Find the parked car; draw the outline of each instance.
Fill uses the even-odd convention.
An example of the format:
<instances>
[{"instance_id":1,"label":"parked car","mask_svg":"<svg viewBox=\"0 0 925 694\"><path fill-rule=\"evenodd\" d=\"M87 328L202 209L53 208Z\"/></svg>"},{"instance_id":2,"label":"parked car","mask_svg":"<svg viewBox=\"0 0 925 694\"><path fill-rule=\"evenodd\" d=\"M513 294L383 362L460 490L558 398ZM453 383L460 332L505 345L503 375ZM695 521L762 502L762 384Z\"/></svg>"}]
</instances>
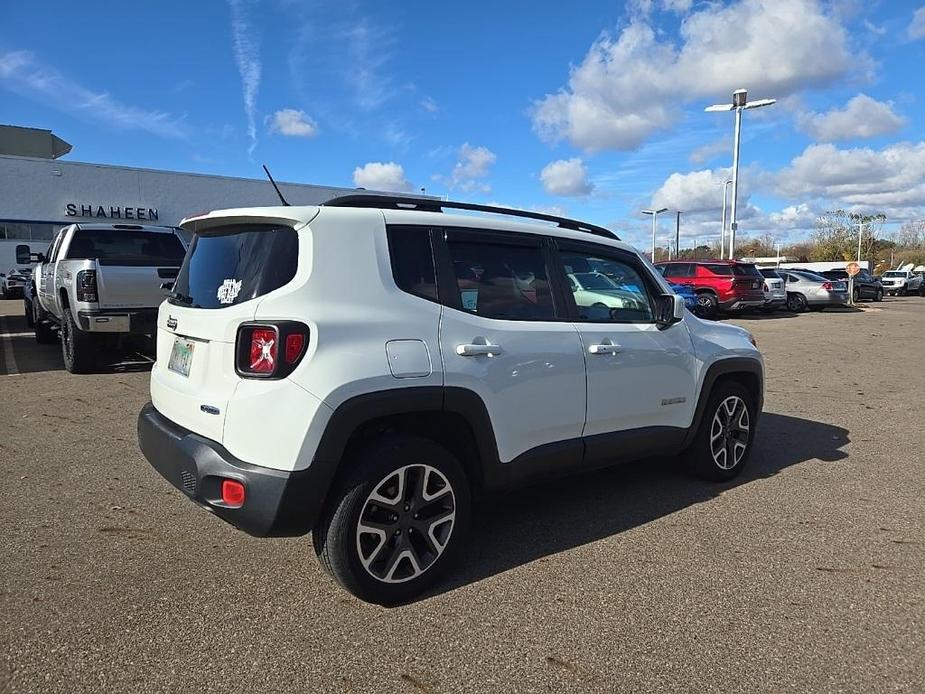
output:
<instances>
[{"instance_id":1,"label":"parked car","mask_svg":"<svg viewBox=\"0 0 925 694\"><path fill-rule=\"evenodd\" d=\"M697 295L690 286L671 283L669 285L673 292L684 299L685 307L692 312L697 313L698 309Z\"/></svg>"},{"instance_id":2,"label":"parked car","mask_svg":"<svg viewBox=\"0 0 925 694\"><path fill-rule=\"evenodd\" d=\"M363 600L392 604L409 600L431 584L462 550L475 495L542 478L657 454L684 453L700 476L726 481L740 472L749 455L763 398L763 361L750 334L742 328L697 320L644 258L606 229L549 215L428 199L350 194L317 207L279 207L215 211L181 222L194 236L171 296L161 306L157 321L158 350L150 381L152 401L141 410L137 426L141 450L155 469L193 501L253 536L311 535L316 554L336 581ZM620 292L636 301L604 311L567 280L568 271L607 262ZM556 222L557 226L448 213L457 208ZM342 291L349 268L351 292Z\"/></svg>"},{"instance_id":3,"label":"parked car","mask_svg":"<svg viewBox=\"0 0 925 694\"><path fill-rule=\"evenodd\" d=\"M735 312L764 306L765 300L763 290L764 280L754 264L728 260L688 260L659 262L656 266L664 277L671 283L686 285L692 288L697 297L699 310L704 316L711 316L719 310L727 312Z\"/></svg>"},{"instance_id":4,"label":"parked car","mask_svg":"<svg viewBox=\"0 0 925 694\"><path fill-rule=\"evenodd\" d=\"M862 299L870 299L874 301L882 301L884 290L880 280L875 278L866 270L862 269L854 278L853 301L857 302ZM846 269L836 269L817 273L828 279L836 281L841 281L848 285L850 277Z\"/></svg>"},{"instance_id":5,"label":"parked car","mask_svg":"<svg viewBox=\"0 0 925 694\"><path fill-rule=\"evenodd\" d=\"M23 288L31 279L32 268L28 266L22 266L18 267L14 266L5 273L0 273L0 298L21 298L23 295Z\"/></svg>"},{"instance_id":6,"label":"parked car","mask_svg":"<svg viewBox=\"0 0 925 694\"><path fill-rule=\"evenodd\" d=\"M762 310L766 312L772 312L785 306L787 297L784 280L775 269L767 268L760 268L759 271L764 278L764 284L763 289L765 301Z\"/></svg>"},{"instance_id":7,"label":"parked car","mask_svg":"<svg viewBox=\"0 0 925 694\"><path fill-rule=\"evenodd\" d=\"M923 294L925 287L922 276L918 275L911 270L890 270L883 273L882 278L882 282L883 290L892 296L904 296L915 293Z\"/></svg>"},{"instance_id":8,"label":"parked car","mask_svg":"<svg viewBox=\"0 0 925 694\"><path fill-rule=\"evenodd\" d=\"M787 269L778 271L785 281L787 296L787 309L794 312L803 312L810 308L819 309L846 305L848 301L847 287L843 282L830 280L824 277L808 271L804 271Z\"/></svg>"},{"instance_id":9,"label":"parked car","mask_svg":"<svg viewBox=\"0 0 925 694\"><path fill-rule=\"evenodd\" d=\"M65 368L72 373L86 373L94 367L100 348L105 345L118 347L128 335L154 335L158 305L167 295L184 256L185 249L175 229L167 227L121 224L72 224L60 230L51 245L49 254L30 254L27 245L17 248L18 255L33 256L39 264L35 270L34 292L30 302L36 339L39 343L50 343L58 339L53 328L59 328Z\"/></svg>"}]
</instances>

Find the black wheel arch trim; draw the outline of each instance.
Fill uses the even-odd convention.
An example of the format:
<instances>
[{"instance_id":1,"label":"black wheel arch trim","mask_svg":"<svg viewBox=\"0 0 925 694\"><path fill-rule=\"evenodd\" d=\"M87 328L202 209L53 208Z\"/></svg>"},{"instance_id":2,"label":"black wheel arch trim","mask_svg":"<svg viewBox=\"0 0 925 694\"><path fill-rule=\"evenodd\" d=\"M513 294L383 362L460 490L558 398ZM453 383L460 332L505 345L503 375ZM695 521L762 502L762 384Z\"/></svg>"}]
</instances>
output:
<instances>
[{"instance_id":1,"label":"black wheel arch trim","mask_svg":"<svg viewBox=\"0 0 925 694\"><path fill-rule=\"evenodd\" d=\"M729 357L718 360L708 367L703 379L691 425L684 440L684 447L689 446L693 441L701 424L709 399L715 385L720 378L739 375L747 375L757 378L758 386L755 396L755 418L756 422L763 408L764 380L763 366L759 360L746 357Z\"/></svg>"}]
</instances>

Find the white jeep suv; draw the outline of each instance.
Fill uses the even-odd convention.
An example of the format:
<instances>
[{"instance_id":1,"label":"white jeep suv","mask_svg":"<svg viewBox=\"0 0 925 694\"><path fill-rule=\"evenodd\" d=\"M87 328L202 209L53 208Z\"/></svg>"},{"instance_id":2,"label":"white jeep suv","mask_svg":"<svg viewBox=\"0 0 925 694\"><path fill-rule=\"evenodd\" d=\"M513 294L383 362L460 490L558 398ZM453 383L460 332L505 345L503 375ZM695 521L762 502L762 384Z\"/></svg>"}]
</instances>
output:
<instances>
[{"instance_id":1,"label":"white jeep suv","mask_svg":"<svg viewBox=\"0 0 925 694\"><path fill-rule=\"evenodd\" d=\"M475 494L645 457L684 453L694 471L713 480L727 480L740 472L749 457L763 400L763 360L746 330L694 318L648 261L606 229L550 215L420 198L350 195L315 206L220 210L185 220L181 226L195 233L170 298L159 307L156 362L151 375L151 401L138 416L139 447L157 471L195 502L253 536L294 536L311 532L320 561L340 584L362 599L387 604L405 602L426 588L464 547L464 536ZM608 291L585 292L570 278L608 267ZM496 216L443 213L444 208L492 212Z\"/></svg>"}]
</instances>

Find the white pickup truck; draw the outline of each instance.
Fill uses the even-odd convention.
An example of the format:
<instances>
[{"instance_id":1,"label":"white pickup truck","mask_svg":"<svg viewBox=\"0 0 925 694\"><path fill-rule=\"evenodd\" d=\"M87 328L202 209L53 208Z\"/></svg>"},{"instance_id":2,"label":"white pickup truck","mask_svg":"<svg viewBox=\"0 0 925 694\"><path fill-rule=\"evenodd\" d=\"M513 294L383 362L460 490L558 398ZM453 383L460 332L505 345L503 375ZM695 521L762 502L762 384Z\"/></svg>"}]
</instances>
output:
<instances>
[{"instance_id":1,"label":"white pickup truck","mask_svg":"<svg viewBox=\"0 0 925 694\"><path fill-rule=\"evenodd\" d=\"M923 276L915 274L911 264L901 269L884 272L881 278L882 287L885 292L892 296L897 295L903 296L917 293L924 296Z\"/></svg>"},{"instance_id":2,"label":"white pickup truck","mask_svg":"<svg viewBox=\"0 0 925 694\"><path fill-rule=\"evenodd\" d=\"M121 224L73 224L60 230L45 254L30 253L27 246L17 247L17 260L39 262L33 271L32 314L36 339L41 343L51 343L58 339L54 328L59 330L65 367L72 373L86 373L94 368L100 348L121 348L129 335L151 336L155 333L158 306L169 293L185 254L185 246L178 230L168 227Z\"/></svg>"}]
</instances>

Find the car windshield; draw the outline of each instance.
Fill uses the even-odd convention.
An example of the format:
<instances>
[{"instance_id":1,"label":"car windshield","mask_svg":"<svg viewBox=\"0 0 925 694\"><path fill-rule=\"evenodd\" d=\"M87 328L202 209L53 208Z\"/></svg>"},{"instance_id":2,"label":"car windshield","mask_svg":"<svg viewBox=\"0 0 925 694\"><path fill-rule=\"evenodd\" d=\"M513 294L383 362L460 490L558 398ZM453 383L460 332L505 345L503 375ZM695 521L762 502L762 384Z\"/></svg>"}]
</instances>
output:
<instances>
[{"instance_id":1,"label":"car windshield","mask_svg":"<svg viewBox=\"0 0 925 694\"><path fill-rule=\"evenodd\" d=\"M884 273L883 277L906 277L906 273L902 271L889 271Z\"/></svg>"},{"instance_id":2,"label":"car windshield","mask_svg":"<svg viewBox=\"0 0 925 694\"><path fill-rule=\"evenodd\" d=\"M598 273L575 273L574 276L581 287L586 290L613 290L619 287L607 277Z\"/></svg>"}]
</instances>

